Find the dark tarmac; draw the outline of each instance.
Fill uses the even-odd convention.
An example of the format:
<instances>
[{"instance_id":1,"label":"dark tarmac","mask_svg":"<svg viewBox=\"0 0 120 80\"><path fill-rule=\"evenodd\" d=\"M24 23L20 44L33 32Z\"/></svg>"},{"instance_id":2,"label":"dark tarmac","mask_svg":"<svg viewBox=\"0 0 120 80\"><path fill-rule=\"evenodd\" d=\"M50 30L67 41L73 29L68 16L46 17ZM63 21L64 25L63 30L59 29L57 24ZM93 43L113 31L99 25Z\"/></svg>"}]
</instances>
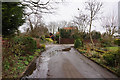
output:
<instances>
[{"instance_id":1,"label":"dark tarmac","mask_svg":"<svg viewBox=\"0 0 120 80\"><path fill-rule=\"evenodd\" d=\"M71 46L73 45L46 45L46 48L47 50L41 54L42 55L38 57L35 62L36 62L36 67L35 65L36 69L32 71L34 72L33 73L27 76L24 77L27 78L117 78L117 76L108 71L104 68L93 62L87 58L82 55L77 51L73 48Z\"/></svg>"}]
</instances>

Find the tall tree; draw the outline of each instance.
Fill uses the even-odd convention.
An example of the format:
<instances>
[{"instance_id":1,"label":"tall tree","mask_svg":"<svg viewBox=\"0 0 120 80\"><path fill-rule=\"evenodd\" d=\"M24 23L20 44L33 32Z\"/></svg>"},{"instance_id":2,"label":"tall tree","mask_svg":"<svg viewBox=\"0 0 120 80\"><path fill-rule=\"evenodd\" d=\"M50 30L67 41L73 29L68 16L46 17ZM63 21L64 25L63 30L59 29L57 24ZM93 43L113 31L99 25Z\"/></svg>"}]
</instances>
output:
<instances>
[{"instance_id":1,"label":"tall tree","mask_svg":"<svg viewBox=\"0 0 120 80\"><path fill-rule=\"evenodd\" d=\"M117 33L118 29L117 28L118 21L117 23L117 17L113 15L111 16L104 17L101 19L103 28L106 30L106 35L109 36L110 40L112 38L115 33Z\"/></svg>"},{"instance_id":2,"label":"tall tree","mask_svg":"<svg viewBox=\"0 0 120 80\"><path fill-rule=\"evenodd\" d=\"M26 20L26 22L29 27L26 28L30 28L28 29L32 31L34 28L39 26L40 28L40 25L44 24L43 23L41 18L43 17L40 15L33 14L29 16L28 17Z\"/></svg>"},{"instance_id":3,"label":"tall tree","mask_svg":"<svg viewBox=\"0 0 120 80\"><path fill-rule=\"evenodd\" d=\"M24 10L24 6L22 6L21 7L20 2L3 2L2 5L2 32L3 36L8 36L15 33L16 30L18 30L18 27L22 25L24 23L23 14Z\"/></svg>"},{"instance_id":4,"label":"tall tree","mask_svg":"<svg viewBox=\"0 0 120 80\"><path fill-rule=\"evenodd\" d=\"M50 22L47 26L49 30L49 32L51 32L53 34L56 32L58 25L56 22Z\"/></svg>"},{"instance_id":5,"label":"tall tree","mask_svg":"<svg viewBox=\"0 0 120 80\"><path fill-rule=\"evenodd\" d=\"M43 21L41 19L43 18L41 18L43 14L50 14L54 13L57 8L57 5L56 4L60 3L64 0L23 0L22 5L26 7L25 11L25 15L27 16L25 16L27 23L28 21L30 25L28 26L31 28L32 30L32 28L37 26L37 24L44 23L40 21ZM36 18L36 20L34 20L34 23L32 20L34 19L30 19L33 17L35 19Z\"/></svg>"},{"instance_id":6,"label":"tall tree","mask_svg":"<svg viewBox=\"0 0 120 80\"><path fill-rule=\"evenodd\" d=\"M29 11L26 11L27 16L28 15L34 14L38 14L41 13L39 14L44 13L53 13L56 8L57 5L54 5L60 3L64 0L56 0L58 1L54 0L23 0L22 5L24 5L27 9L28 10L29 8Z\"/></svg>"},{"instance_id":7,"label":"tall tree","mask_svg":"<svg viewBox=\"0 0 120 80\"><path fill-rule=\"evenodd\" d=\"M87 28L89 20L88 21L88 16L80 11L79 16L75 16L73 21L76 25L77 23L78 28L80 32L85 32L86 28Z\"/></svg>"},{"instance_id":8,"label":"tall tree","mask_svg":"<svg viewBox=\"0 0 120 80\"><path fill-rule=\"evenodd\" d=\"M89 11L89 16L88 14L89 18L89 29L90 39L92 43L94 49L94 44L91 33L92 24L95 19L97 19L97 13L98 15L100 11L102 6L102 3L95 0L90 0L86 2L86 10Z\"/></svg>"}]
</instances>

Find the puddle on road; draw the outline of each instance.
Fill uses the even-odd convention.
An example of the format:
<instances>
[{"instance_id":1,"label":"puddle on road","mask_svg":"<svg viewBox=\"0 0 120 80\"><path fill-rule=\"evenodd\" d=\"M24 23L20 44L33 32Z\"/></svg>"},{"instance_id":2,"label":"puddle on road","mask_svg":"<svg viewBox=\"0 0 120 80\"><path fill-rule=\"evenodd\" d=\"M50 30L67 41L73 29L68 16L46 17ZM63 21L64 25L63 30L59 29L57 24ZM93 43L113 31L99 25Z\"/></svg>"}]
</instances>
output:
<instances>
[{"instance_id":1,"label":"puddle on road","mask_svg":"<svg viewBox=\"0 0 120 80\"><path fill-rule=\"evenodd\" d=\"M62 51L70 51L72 49L70 48L64 48L66 49L62 49Z\"/></svg>"}]
</instances>

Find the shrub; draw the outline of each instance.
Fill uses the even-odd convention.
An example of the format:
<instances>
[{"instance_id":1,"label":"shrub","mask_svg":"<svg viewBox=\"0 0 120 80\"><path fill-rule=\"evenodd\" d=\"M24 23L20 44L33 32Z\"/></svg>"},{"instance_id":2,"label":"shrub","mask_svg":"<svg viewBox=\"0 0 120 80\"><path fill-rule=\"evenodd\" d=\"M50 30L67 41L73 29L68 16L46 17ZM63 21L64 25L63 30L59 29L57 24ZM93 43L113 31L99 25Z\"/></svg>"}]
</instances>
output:
<instances>
[{"instance_id":1,"label":"shrub","mask_svg":"<svg viewBox=\"0 0 120 80\"><path fill-rule=\"evenodd\" d=\"M103 59L104 59L106 64L110 66L116 66L120 65L120 56L119 51L113 51L115 52L111 51L113 52L108 52L104 54L103 55Z\"/></svg>"},{"instance_id":2,"label":"shrub","mask_svg":"<svg viewBox=\"0 0 120 80\"><path fill-rule=\"evenodd\" d=\"M94 58L100 58L99 53L93 53L92 56Z\"/></svg>"},{"instance_id":3,"label":"shrub","mask_svg":"<svg viewBox=\"0 0 120 80\"><path fill-rule=\"evenodd\" d=\"M120 46L120 39L116 39L114 40L114 44L115 44L119 46Z\"/></svg>"},{"instance_id":4,"label":"shrub","mask_svg":"<svg viewBox=\"0 0 120 80\"><path fill-rule=\"evenodd\" d=\"M116 61L120 67L120 49L116 51L115 50Z\"/></svg>"},{"instance_id":5,"label":"shrub","mask_svg":"<svg viewBox=\"0 0 120 80\"><path fill-rule=\"evenodd\" d=\"M105 51L97 49L95 49L95 51L101 53L105 53Z\"/></svg>"},{"instance_id":6,"label":"shrub","mask_svg":"<svg viewBox=\"0 0 120 80\"><path fill-rule=\"evenodd\" d=\"M111 47L112 45L110 40L102 39L101 40L101 46L104 47Z\"/></svg>"},{"instance_id":7,"label":"shrub","mask_svg":"<svg viewBox=\"0 0 120 80\"><path fill-rule=\"evenodd\" d=\"M114 66L115 64L115 56L112 54L107 53L103 55L103 59L107 62L104 63L110 66Z\"/></svg>"},{"instance_id":8,"label":"shrub","mask_svg":"<svg viewBox=\"0 0 120 80\"><path fill-rule=\"evenodd\" d=\"M81 39L76 39L74 43L74 47L77 48L83 47L83 43Z\"/></svg>"},{"instance_id":9,"label":"shrub","mask_svg":"<svg viewBox=\"0 0 120 80\"><path fill-rule=\"evenodd\" d=\"M79 49L78 49L80 53L87 53L85 50Z\"/></svg>"},{"instance_id":10,"label":"shrub","mask_svg":"<svg viewBox=\"0 0 120 80\"><path fill-rule=\"evenodd\" d=\"M59 42L59 36L61 35L57 34L55 36L55 40L56 40L58 44Z\"/></svg>"},{"instance_id":11,"label":"shrub","mask_svg":"<svg viewBox=\"0 0 120 80\"><path fill-rule=\"evenodd\" d=\"M46 38L46 39L48 42L52 42L54 41L50 38Z\"/></svg>"},{"instance_id":12,"label":"shrub","mask_svg":"<svg viewBox=\"0 0 120 80\"><path fill-rule=\"evenodd\" d=\"M45 45L43 43L41 46L40 44L40 48L45 49Z\"/></svg>"},{"instance_id":13,"label":"shrub","mask_svg":"<svg viewBox=\"0 0 120 80\"><path fill-rule=\"evenodd\" d=\"M26 55L28 53L33 53L35 50L37 46L36 41L34 40L30 37L19 37L17 36L12 39L12 44L11 42L12 47L10 48L12 48L12 52L18 55Z\"/></svg>"},{"instance_id":14,"label":"shrub","mask_svg":"<svg viewBox=\"0 0 120 80\"><path fill-rule=\"evenodd\" d=\"M120 66L119 66L116 72L117 72L118 76L120 76Z\"/></svg>"}]
</instances>

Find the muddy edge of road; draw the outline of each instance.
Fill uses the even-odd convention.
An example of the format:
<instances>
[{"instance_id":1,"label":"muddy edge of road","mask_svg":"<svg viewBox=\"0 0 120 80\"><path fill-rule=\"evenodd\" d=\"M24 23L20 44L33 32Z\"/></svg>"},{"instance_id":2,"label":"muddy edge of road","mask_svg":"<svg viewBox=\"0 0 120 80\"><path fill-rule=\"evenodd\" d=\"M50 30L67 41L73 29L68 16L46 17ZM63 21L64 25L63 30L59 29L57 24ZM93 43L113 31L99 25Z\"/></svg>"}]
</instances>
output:
<instances>
[{"instance_id":1,"label":"muddy edge of road","mask_svg":"<svg viewBox=\"0 0 120 80\"><path fill-rule=\"evenodd\" d=\"M29 64L23 72L18 78L20 79L25 76L31 75L36 68L36 59L40 56L42 55L41 54L45 51L47 50L43 50L39 53L41 55L38 56L36 56Z\"/></svg>"}]
</instances>

